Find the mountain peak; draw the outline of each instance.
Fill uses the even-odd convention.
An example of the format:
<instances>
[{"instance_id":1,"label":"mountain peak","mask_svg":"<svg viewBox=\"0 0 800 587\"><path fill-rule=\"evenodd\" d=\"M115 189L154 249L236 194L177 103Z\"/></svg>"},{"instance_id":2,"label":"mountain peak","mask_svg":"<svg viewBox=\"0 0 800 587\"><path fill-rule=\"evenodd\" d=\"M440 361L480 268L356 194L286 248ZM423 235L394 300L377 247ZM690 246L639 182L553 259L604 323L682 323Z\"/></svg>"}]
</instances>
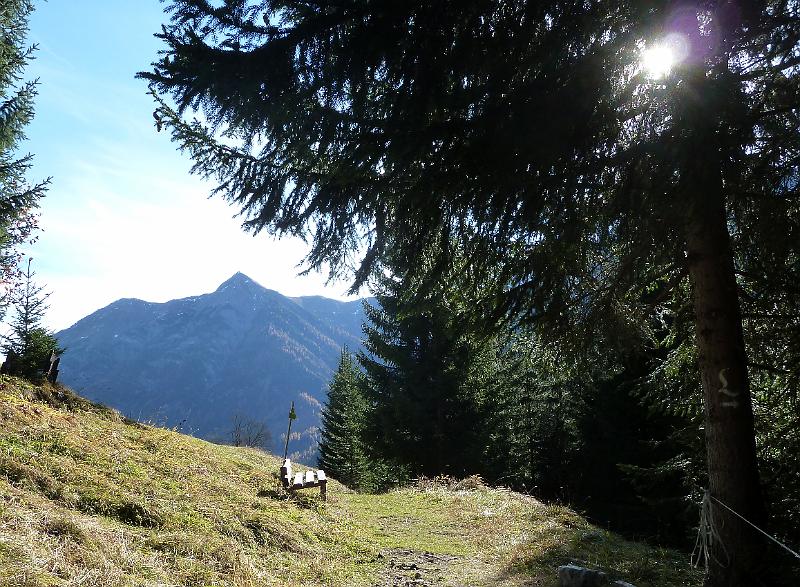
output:
<instances>
[{"instance_id":1,"label":"mountain peak","mask_svg":"<svg viewBox=\"0 0 800 587\"><path fill-rule=\"evenodd\" d=\"M244 287L252 287L254 286L260 289L264 289L260 285L246 275L240 272L237 272L219 286L216 291L218 292L229 289Z\"/></svg>"}]
</instances>

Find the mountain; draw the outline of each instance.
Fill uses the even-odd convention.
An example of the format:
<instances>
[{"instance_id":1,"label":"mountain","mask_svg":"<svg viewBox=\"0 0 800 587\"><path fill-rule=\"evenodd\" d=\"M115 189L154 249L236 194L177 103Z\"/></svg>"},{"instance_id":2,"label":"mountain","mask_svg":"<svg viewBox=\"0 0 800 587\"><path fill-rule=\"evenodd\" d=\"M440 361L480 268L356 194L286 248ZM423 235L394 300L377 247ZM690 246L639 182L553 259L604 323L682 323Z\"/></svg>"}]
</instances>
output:
<instances>
[{"instance_id":1,"label":"mountain","mask_svg":"<svg viewBox=\"0 0 800 587\"><path fill-rule=\"evenodd\" d=\"M209 440L228 441L235 418L266 423L273 436L273 448L282 449L290 402L296 401L298 419L294 424L290 451L297 456L314 451L320 407L343 345L355 351L360 348L361 327L364 317L361 301L343 302L316 296L289 298L262 286L239 272L208 294L160 303L124 298L86 317L55 336L67 350L61 361L60 380L90 399L114 407L132 419L180 429Z\"/></svg>"}]
</instances>

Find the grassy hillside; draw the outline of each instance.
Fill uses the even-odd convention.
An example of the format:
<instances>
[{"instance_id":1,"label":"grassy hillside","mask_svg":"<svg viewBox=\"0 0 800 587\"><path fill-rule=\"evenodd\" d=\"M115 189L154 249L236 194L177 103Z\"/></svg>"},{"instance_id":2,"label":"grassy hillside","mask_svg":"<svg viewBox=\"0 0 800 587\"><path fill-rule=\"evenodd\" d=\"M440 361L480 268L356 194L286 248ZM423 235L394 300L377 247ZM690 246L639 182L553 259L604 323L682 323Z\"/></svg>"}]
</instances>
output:
<instances>
[{"instance_id":1,"label":"grassy hillside","mask_svg":"<svg viewBox=\"0 0 800 587\"><path fill-rule=\"evenodd\" d=\"M125 421L115 412L92 404L61 389L34 386L12 378L0 377L0 585L238 585L555 585L555 566L572 561L602 568L639 586L699 584L699 577L688 570L686 556L629 543L590 525L566 508L546 506L531 498L503 490L489 489L470 479L454 484L428 482L384 495L358 495L331 481L326 504L320 502L314 489L290 497L279 487L277 458L254 450L215 445L171 431Z\"/></svg>"}]
</instances>

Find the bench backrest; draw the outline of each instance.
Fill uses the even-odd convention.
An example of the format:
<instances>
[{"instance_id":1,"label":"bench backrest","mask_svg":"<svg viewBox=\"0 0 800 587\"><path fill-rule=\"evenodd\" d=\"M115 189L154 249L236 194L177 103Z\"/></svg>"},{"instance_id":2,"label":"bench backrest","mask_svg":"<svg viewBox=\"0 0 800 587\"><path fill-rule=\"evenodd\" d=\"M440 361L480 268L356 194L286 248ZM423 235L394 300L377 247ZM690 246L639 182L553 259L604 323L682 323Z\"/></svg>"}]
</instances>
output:
<instances>
[{"instance_id":1,"label":"bench backrest","mask_svg":"<svg viewBox=\"0 0 800 587\"><path fill-rule=\"evenodd\" d=\"M323 470L311 470L304 472L300 472L294 473L292 469L291 461L286 458L280 470L280 475L281 481L285 488L294 489L300 489L310 487L324 486L327 482L326 476Z\"/></svg>"}]
</instances>

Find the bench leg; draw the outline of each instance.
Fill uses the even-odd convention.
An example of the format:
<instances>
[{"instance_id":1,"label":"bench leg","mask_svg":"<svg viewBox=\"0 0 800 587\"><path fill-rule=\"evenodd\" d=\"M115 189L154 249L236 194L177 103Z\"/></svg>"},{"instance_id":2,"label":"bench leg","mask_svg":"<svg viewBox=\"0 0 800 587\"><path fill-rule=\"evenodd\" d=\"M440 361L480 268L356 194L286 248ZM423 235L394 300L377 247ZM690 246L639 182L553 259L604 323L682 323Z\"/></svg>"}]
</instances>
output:
<instances>
[{"instance_id":1,"label":"bench leg","mask_svg":"<svg viewBox=\"0 0 800 587\"><path fill-rule=\"evenodd\" d=\"M326 485L327 485L326 481L322 481L320 485L320 495L323 501L327 501L327 496Z\"/></svg>"}]
</instances>

